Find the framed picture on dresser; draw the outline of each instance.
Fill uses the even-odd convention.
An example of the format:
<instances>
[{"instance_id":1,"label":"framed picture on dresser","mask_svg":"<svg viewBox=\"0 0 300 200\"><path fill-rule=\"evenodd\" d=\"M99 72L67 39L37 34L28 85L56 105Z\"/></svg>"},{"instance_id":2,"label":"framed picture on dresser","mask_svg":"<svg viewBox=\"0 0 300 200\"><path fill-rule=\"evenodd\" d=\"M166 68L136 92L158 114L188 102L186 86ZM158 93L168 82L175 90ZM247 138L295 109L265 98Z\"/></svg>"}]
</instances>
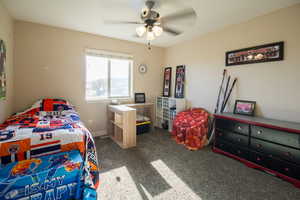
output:
<instances>
[{"instance_id":1,"label":"framed picture on dresser","mask_svg":"<svg viewBox=\"0 0 300 200\"><path fill-rule=\"evenodd\" d=\"M254 114L256 103L255 101L238 100L236 100L235 103L234 110L234 114L239 114L243 115L254 116Z\"/></svg>"}]
</instances>

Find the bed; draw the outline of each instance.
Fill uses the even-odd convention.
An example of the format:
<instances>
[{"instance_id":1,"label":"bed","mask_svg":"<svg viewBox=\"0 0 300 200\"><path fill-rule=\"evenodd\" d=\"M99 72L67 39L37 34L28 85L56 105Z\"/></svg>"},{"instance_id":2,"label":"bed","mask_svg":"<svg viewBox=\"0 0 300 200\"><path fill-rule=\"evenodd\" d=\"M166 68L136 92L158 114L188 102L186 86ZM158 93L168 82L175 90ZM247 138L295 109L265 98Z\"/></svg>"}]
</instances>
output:
<instances>
[{"instance_id":1,"label":"bed","mask_svg":"<svg viewBox=\"0 0 300 200\"><path fill-rule=\"evenodd\" d=\"M0 127L0 199L20 199L25 200L36 199L46 199L47 195L52 195L58 199L71 199L75 198L75 194L64 196L67 192L59 194L58 188L63 184L50 187L53 179L58 180L57 176L66 177L70 178L73 172L74 179L66 181L66 185L71 184L68 182L76 182L78 188L86 181L92 189L97 189L99 182L99 169L95 145L91 134L81 121L79 115L71 104L67 101L63 99L44 99L37 102L24 112L18 113L7 119ZM42 183L38 190L31 189L31 186L35 186ZM30 176L31 178L27 180L28 183L24 185L25 176ZM42 196L37 198L37 194ZM54 194L48 194L49 191ZM47 175L45 179L45 172Z\"/></svg>"}]
</instances>

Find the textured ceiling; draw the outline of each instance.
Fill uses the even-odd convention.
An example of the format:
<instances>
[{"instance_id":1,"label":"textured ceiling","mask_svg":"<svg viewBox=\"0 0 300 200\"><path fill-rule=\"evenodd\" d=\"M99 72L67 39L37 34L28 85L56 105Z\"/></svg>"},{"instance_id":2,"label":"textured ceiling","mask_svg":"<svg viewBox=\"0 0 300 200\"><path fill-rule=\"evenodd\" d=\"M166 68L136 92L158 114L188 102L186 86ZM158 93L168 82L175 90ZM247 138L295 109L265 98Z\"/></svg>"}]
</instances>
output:
<instances>
[{"instance_id":1,"label":"textured ceiling","mask_svg":"<svg viewBox=\"0 0 300 200\"><path fill-rule=\"evenodd\" d=\"M91 33L131 41L146 43L145 38L138 38L134 37L136 25L110 25L104 24L104 20L132 20L136 21L140 20L139 14L143 6L145 0L1 0L12 16L16 19L59 27ZM155 45L166 47L189 39L199 35L214 31L228 25L240 23L250 19L300 2L300 0L156 0L159 5L155 8L163 16L168 14L175 13L185 8L193 7L198 17L195 20L189 19L173 22L169 26L184 31L180 36L172 36L165 33L151 43Z\"/></svg>"}]
</instances>

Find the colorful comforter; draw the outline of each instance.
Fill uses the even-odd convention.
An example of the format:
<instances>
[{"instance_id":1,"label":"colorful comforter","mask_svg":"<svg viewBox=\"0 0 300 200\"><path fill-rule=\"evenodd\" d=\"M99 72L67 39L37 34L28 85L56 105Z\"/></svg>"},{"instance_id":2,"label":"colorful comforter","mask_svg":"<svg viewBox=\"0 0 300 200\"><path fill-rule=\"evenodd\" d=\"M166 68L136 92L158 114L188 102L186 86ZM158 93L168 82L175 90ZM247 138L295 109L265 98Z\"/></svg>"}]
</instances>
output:
<instances>
[{"instance_id":1,"label":"colorful comforter","mask_svg":"<svg viewBox=\"0 0 300 200\"><path fill-rule=\"evenodd\" d=\"M99 179L98 164L96 151L93 139L90 133L80 120L78 113L74 109L74 107L64 100L60 99L43 99L34 104L32 107L21 113L15 114L0 125L0 166L4 167L10 163L33 159L62 152L68 152L72 150L78 150L81 154L83 158L87 156L89 174L94 188L98 188Z\"/></svg>"}]
</instances>

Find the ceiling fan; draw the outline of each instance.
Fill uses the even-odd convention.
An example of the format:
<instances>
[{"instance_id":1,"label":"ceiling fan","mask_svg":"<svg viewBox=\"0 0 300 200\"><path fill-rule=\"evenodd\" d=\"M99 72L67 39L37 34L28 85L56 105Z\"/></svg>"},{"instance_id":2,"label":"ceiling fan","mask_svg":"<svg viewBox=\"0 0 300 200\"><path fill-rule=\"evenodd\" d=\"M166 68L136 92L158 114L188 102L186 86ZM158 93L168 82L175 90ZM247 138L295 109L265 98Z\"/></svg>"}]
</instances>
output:
<instances>
[{"instance_id":1,"label":"ceiling fan","mask_svg":"<svg viewBox=\"0 0 300 200\"><path fill-rule=\"evenodd\" d=\"M176 36L182 33L182 31L177 30L168 26L168 22L173 22L180 19L187 18L192 18L196 17L196 13L195 13L194 9L190 8L189 9L185 9L179 12L165 16L161 16L159 12L158 12L153 9L157 1L153 0L147 0L145 3L145 7L142 11L140 15L141 21L105 21L106 24L135 24L140 25L140 26L136 28L136 36L138 37L142 37L145 35L148 42L155 39L155 38L159 36L164 32L165 32L171 35Z\"/></svg>"}]
</instances>

